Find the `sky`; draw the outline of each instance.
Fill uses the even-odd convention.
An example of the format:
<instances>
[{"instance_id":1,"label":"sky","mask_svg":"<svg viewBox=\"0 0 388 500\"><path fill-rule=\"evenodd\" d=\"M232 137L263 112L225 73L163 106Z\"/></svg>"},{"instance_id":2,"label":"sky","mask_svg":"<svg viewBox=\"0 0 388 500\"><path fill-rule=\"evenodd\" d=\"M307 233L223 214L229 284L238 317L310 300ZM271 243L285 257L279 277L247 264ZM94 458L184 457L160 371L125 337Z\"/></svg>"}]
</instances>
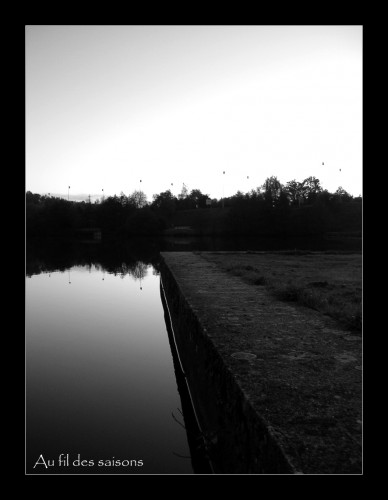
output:
<instances>
[{"instance_id":1,"label":"sky","mask_svg":"<svg viewBox=\"0 0 388 500\"><path fill-rule=\"evenodd\" d=\"M25 30L25 99L26 141L25 172L26 190L45 195L50 194L76 200L126 194L142 189L150 202L153 195L169 189L178 196L184 183L188 190L198 189L216 199L257 188L270 176L276 176L283 185L294 179L300 182L311 176L318 178L323 188L333 193L340 185L353 196L362 195L362 63L363 27L356 25L181 25L26 25Z\"/></svg>"}]
</instances>

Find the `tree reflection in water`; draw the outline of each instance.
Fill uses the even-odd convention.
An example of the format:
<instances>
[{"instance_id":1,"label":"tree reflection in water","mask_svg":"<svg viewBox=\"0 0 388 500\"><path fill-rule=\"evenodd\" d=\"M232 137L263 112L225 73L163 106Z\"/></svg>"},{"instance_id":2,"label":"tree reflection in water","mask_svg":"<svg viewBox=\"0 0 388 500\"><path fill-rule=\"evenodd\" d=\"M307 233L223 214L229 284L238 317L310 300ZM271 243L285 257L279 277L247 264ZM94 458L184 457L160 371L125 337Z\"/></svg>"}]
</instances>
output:
<instances>
[{"instance_id":1,"label":"tree reflection in water","mask_svg":"<svg viewBox=\"0 0 388 500\"><path fill-rule=\"evenodd\" d=\"M56 239L44 241L28 241L26 248L26 277L43 273L50 273L56 271L65 272L73 267L78 266L93 268L102 272L104 281L105 272L123 278L128 275L134 279L140 281L140 288L151 267L153 275L159 275L159 247L154 242L149 240L145 242L136 240L128 242L117 241L115 244L109 243L99 245Z\"/></svg>"}]
</instances>

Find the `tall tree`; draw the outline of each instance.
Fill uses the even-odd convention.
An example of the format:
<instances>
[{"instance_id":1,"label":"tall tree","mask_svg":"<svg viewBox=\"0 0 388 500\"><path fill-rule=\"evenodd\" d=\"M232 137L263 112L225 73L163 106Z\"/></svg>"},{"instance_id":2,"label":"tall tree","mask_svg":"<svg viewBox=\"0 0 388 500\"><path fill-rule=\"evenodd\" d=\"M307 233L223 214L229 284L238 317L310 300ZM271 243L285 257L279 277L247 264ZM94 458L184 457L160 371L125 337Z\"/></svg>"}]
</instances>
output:
<instances>
[{"instance_id":1,"label":"tall tree","mask_svg":"<svg viewBox=\"0 0 388 500\"><path fill-rule=\"evenodd\" d=\"M339 186L334 194L334 197L340 201L349 201L353 199L352 195L351 195L341 186Z\"/></svg>"},{"instance_id":2,"label":"tall tree","mask_svg":"<svg viewBox=\"0 0 388 500\"><path fill-rule=\"evenodd\" d=\"M134 190L128 197L128 204L133 206L136 208L142 208L146 206L147 204L147 199L146 195L143 191L139 190Z\"/></svg>"},{"instance_id":3,"label":"tall tree","mask_svg":"<svg viewBox=\"0 0 388 500\"><path fill-rule=\"evenodd\" d=\"M168 217L172 216L175 211L176 205L176 199L173 195L170 190L165 191L157 195L153 195L153 201L151 207L159 211L163 216Z\"/></svg>"},{"instance_id":4,"label":"tall tree","mask_svg":"<svg viewBox=\"0 0 388 500\"><path fill-rule=\"evenodd\" d=\"M192 202L193 208L202 208L206 206L206 201L209 197L209 195L205 194L204 194L199 190L201 189L193 189L190 193L188 197Z\"/></svg>"},{"instance_id":5,"label":"tall tree","mask_svg":"<svg viewBox=\"0 0 388 500\"><path fill-rule=\"evenodd\" d=\"M285 190L285 192L289 200L292 205L298 205L300 200L300 199L304 197L304 192L303 183L298 182L294 179L286 183Z\"/></svg>"},{"instance_id":6,"label":"tall tree","mask_svg":"<svg viewBox=\"0 0 388 500\"><path fill-rule=\"evenodd\" d=\"M309 203L313 203L316 199L318 194L322 192L322 188L320 184L320 180L315 177L311 176L307 178L302 182L304 192L303 196Z\"/></svg>"},{"instance_id":7,"label":"tall tree","mask_svg":"<svg viewBox=\"0 0 388 500\"><path fill-rule=\"evenodd\" d=\"M263 195L266 202L269 206L275 206L280 197L283 190L283 186L277 178L276 176L272 176L267 178L264 183L262 187L263 191L264 191Z\"/></svg>"},{"instance_id":8,"label":"tall tree","mask_svg":"<svg viewBox=\"0 0 388 500\"><path fill-rule=\"evenodd\" d=\"M178 195L178 199L181 200L187 198L188 194L188 190L187 186L183 183L182 189L180 194Z\"/></svg>"}]
</instances>

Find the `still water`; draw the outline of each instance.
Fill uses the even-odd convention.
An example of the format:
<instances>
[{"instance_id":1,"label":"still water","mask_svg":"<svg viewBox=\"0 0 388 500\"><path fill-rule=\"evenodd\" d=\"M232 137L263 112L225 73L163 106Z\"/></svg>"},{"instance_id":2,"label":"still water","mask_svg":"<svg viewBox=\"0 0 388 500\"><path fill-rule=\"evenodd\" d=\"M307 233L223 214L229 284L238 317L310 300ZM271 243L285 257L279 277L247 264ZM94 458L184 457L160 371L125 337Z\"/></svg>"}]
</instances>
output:
<instances>
[{"instance_id":1,"label":"still water","mask_svg":"<svg viewBox=\"0 0 388 500\"><path fill-rule=\"evenodd\" d=\"M152 264L139 260L104 266L89 257L86 264L47 270L44 259L39 261L41 272L32 272L26 279L26 472L34 474L78 474L193 474L193 470L181 404L160 294L160 275Z\"/></svg>"}]
</instances>

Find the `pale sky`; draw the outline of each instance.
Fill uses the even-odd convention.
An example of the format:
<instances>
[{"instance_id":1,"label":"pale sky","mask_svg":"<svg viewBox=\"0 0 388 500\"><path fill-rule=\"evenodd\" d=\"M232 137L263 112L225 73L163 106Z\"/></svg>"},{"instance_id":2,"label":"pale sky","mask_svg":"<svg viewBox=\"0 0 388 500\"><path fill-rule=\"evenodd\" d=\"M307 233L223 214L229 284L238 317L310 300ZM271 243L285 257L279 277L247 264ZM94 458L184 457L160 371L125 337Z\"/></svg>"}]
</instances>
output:
<instances>
[{"instance_id":1,"label":"pale sky","mask_svg":"<svg viewBox=\"0 0 388 500\"><path fill-rule=\"evenodd\" d=\"M140 187L152 202L152 195L170 189L177 196L185 183L188 189L198 189L214 198L233 195L239 190L245 192L262 185L267 177L274 175L284 184L293 179L301 181L310 176L319 178L323 188L333 192L340 186L354 196L362 195L362 26L259 26L203 26L155 25L97 26L27 25L26 30L26 189L35 193L67 196L70 185L70 199L91 196L129 194Z\"/></svg>"}]
</instances>

